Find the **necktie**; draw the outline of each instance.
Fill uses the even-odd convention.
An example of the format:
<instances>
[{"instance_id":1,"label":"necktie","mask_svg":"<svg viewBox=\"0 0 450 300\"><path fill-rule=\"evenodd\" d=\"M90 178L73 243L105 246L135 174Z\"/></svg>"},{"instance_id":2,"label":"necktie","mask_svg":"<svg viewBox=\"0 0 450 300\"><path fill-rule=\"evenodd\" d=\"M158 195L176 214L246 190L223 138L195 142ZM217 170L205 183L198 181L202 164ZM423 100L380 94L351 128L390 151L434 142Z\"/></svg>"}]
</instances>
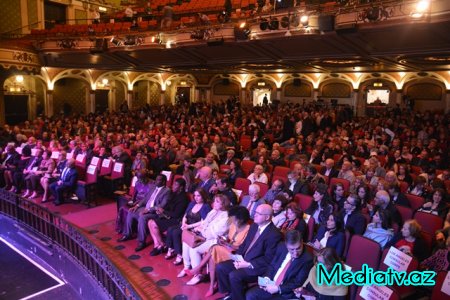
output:
<instances>
[{"instance_id":1,"label":"necktie","mask_svg":"<svg viewBox=\"0 0 450 300\"><path fill-rule=\"evenodd\" d=\"M67 166L65 169L64 167L64 169L61 176L61 180L64 181L68 170Z\"/></svg>"},{"instance_id":2,"label":"necktie","mask_svg":"<svg viewBox=\"0 0 450 300\"><path fill-rule=\"evenodd\" d=\"M260 229L258 228L253 239L251 243L247 249L244 255L244 258L245 256L253 246L259 237L260 235Z\"/></svg>"},{"instance_id":3,"label":"necktie","mask_svg":"<svg viewBox=\"0 0 450 300\"><path fill-rule=\"evenodd\" d=\"M288 269L292 262L292 259L290 259L287 264L286 264L277 278L275 282L276 285L278 286L282 283L286 273Z\"/></svg>"},{"instance_id":4,"label":"necktie","mask_svg":"<svg viewBox=\"0 0 450 300\"><path fill-rule=\"evenodd\" d=\"M154 206L154 203L157 195L160 189L159 188L155 188L155 189L150 198L146 206L146 209L149 209Z\"/></svg>"}]
</instances>

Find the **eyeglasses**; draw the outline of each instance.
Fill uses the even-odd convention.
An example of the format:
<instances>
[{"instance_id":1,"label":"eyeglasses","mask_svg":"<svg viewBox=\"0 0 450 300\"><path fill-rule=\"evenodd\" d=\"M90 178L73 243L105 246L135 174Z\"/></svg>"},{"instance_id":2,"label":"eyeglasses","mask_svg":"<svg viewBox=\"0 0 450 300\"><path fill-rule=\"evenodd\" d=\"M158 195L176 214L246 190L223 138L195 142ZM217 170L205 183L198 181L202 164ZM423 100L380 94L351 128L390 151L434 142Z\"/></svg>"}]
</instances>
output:
<instances>
[{"instance_id":1,"label":"eyeglasses","mask_svg":"<svg viewBox=\"0 0 450 300\"><path fill-rule=\"evenodd\" d=\"M271 214L267 214L261 213L257 211L255 211L255 216L256 214L261 215L268 216Z\"/></svg>"}]
</instances>

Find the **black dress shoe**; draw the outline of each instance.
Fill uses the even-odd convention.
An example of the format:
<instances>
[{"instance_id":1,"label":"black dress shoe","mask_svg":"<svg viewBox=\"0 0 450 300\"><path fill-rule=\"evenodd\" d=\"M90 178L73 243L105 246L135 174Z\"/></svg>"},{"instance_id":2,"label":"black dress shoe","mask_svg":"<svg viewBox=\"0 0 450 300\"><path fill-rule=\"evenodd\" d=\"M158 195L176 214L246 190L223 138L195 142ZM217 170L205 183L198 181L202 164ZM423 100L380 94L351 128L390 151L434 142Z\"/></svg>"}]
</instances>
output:
<instances>
[{"instance_id":1,"label":"black dress shoe","mask_svg":"<svg viewBox=\"0 0 450 300\"><path fill-rule=\"evenodd\" d=\"M125 235L123 236L116 241L118 242L122 242L126 241L131 240L131 236Z\"/></svg>"},{"instance_id":2,"label":"black dress shoe","mask_svg":"<svg viewBox=\"0 0 450 300\"><path fill-rule=\"evenodd\" d=\"M150 252L150 256L156 256L160 254L161 254L163 249L161 248L155 248Z\"/></svg>"},{"instance_id":3,"label":"black dress shoe","mask_svg":"<svg viewBox=\"0 0 450 300\"><path fill-rule=\"evenodd\" d=\"M142 250L148 246L144 243L139 243L138 247L135 248L135 252L138 252Z\"/></svg>"}]
</instances>

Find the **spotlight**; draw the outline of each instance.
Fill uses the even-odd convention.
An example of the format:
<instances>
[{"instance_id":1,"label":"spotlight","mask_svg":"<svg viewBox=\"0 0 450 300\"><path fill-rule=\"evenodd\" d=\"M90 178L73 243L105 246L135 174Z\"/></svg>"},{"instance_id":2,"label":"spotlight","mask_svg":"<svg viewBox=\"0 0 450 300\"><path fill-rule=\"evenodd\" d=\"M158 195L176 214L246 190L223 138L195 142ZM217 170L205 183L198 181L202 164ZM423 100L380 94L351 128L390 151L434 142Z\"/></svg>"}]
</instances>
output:
<instances>
[{"instance_id":1,"label":"spotlight","mask_svg":"<svg viewBox=\"0 0 450 300\"><path fill-rule=\"evenodd\" d=\"M300 23L305 27L308 26L309 21L309 17L306 15L302 15L300 19Z\"/></svg>"},{"instance_id":2,"label":"spotlight","mask_svg":"<svg viewBox=\"0 0 450 300\"><path fill-rule=\"evenodd\" d=\"M429 0L423 0L419 1L416 5L416 12L421 13L425 12L429 7Z\"/></svg>"},{"instance_id":3,"label":"spotlight","mask_svg":"<svg viewBox=\"0 0 450 300\"><path fill-rule=\"evenodd\" d=\"M269 24L267 19L266 18L262 18L260 21L260 29L263 31L267 30L269 28Z\"/></svg>"},{"instance_id":4,"label":"spotlight","mask_svg":"<svg viewBox=\"0 0 450 300\"><path fill-rule=\"evenodd\" d=\"M279 22L277 18L271 18L270 23L269 21L269 26L268 26L270 30L278 30L279 28Z\"/></svg>"}]
</instances>

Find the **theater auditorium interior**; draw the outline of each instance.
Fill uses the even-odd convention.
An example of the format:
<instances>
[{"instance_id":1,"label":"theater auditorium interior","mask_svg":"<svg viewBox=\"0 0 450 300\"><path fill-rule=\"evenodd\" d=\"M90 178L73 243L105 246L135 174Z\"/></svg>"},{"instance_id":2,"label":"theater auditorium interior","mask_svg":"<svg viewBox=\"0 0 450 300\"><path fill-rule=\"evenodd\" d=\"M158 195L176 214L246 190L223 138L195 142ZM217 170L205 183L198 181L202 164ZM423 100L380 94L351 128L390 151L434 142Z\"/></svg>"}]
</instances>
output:
<instances>
[{"instance_id":1,"label":"theater auditorium interior","mask_svg":"<svg viewBox=\"0 0 450 300\"><path fill-rule=\"evenodd\" d=\"M0 2L0 269L0 299L260 299L421 299L450 300L450 176L449 172L450 90L450 0L12 0ZM376 271L431 272L435 284L403 283L319 285L316 271L321 263L329 271L335 267L358 272L366 265Z\"/></svg>"}]
</instances>

